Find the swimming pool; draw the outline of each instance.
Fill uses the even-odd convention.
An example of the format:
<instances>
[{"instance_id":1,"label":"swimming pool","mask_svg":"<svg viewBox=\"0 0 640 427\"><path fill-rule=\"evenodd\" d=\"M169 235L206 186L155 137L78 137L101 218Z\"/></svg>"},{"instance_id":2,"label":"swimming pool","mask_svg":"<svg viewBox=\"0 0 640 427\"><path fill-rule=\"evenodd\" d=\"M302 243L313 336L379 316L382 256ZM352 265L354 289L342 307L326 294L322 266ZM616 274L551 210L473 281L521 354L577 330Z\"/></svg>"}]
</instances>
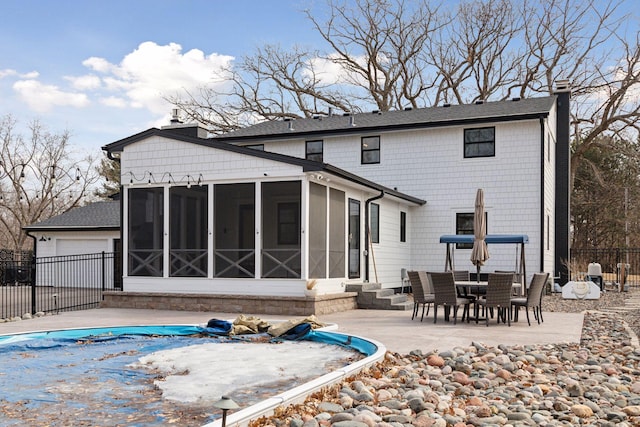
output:
<instances>
[{"instance_id":1,"label":"swimming pool","mask_svg":"<svg viewBox=\"0 0 640 427\"><path fill-rule=\"evenodd\" d=\"M260 346L271 340L263 336L226 337L209 333L206 327L195 325L165 325L161 326L134 326L46 331L0 336L0 350L3 360L0 376L0 389L11 391L3 396L4 425L46 425L46 417L58 417L62 413L72 414L75 425L95 424L99 413L110 414L100 425L163 425L180 419L180 425L187 425L181 420L187 417L195 425L216 426L219 422L210 400L220 398L215 392L206 398L182 401L166 397L166 391L160 387L170 378L182 382L182 390L200 388L206 392L222 381L221 373L229 370L219 354L230 353L232 359L240 359L238 350L220 350L228 346ZM278 344L269 346L281 352L269 360L283 359L285 371L291 369L291 361L303 353L298 349L284 348L291 345L306 346L311 353L320 352L322 347L329 347L318 354L336 353L330 373L323 373L310 369L321 362L308 358L306 370L311 374L291 382L288 378L258 383L256 388L232 381L231 386L236 387L232 396L243 408L229 415L227 423L246 425L249 420L270 413L276 406L303 400L307 394L341 379L382 358L386 350L380 344L363 338L345 335L329 330L314 330L295 343L277 339ZM190 380L177 362L195 358L197 353L206 366L209 352L214 373L193 372ZM145 357L165 357L172 352L178 352L171 363L175 364L175 372L168 373L151 364L151 369L144 369ZM242 371L257 367L262 373L267 370L264 361L268 351L260 347L254 360L248 360ZM360 357L351 359L338 349L359 353ZM188 369L195 370L195 365L187 365Z\"/></svg>"}]
</instances>

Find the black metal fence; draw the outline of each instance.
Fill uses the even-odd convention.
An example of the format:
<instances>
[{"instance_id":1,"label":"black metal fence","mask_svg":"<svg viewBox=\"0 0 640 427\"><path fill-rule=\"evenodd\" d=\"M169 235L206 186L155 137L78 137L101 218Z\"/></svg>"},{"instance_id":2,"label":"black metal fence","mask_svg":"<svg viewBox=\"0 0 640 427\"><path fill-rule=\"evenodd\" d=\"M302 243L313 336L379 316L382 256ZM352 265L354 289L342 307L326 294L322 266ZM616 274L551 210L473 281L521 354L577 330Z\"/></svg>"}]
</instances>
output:
<instances>
[{"instance_id":1,"label":"black metal fence","mask_svg":"<svg viewBox=\"0 0 640 427\"><path fill-rule=\"evenodd\" d=\"M111 252L51 257L40 257L34 260L0 260L0 318L11 318L29 313L70 311L97 307L102 300L104 291L121 289L122 285L119 253Z\"/></svg>"},{"instance_id":2,"label":"black metal fence","mask_svg":"<svg viewBox=\"0 0 640 427\"><path fill-rule=\"evenodd\" d=\"M640 248L590 248L586 249L571 249L571 264L572 274L582 275L588 273L588 267L589 263L596 263L600 264L603 276L603 280L606 282L636 286L640 285Z\"/></svg>"}]
</instances>

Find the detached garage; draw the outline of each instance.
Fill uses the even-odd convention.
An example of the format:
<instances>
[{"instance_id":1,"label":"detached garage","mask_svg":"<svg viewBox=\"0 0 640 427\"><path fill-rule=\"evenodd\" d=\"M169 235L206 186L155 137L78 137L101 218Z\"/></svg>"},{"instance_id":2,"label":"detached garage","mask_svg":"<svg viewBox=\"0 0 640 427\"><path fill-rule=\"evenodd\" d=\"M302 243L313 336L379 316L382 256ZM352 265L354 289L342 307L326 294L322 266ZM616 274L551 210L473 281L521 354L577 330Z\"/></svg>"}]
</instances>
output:
<instances>
[{"instance_id":1,"label":"detached garage","mask_svg":"<svg viewBox=\"0 0 640 427\"><path fill-rule=\"evenodd\" d=\"M120 240L120 201L116 200L96 202L82 207L75 208L63 214L53 217L41 222L24 227L28 235L33 237L35 241L35 249L38 257L63 256L117 251Z\"/></svg>"},{"instance_id":2,"label":"detached garage","mask_svg":"<svg viewBox=\"0 0 640 427\"><path fill-rule=\"evenodd\" d=\"M101 261L105 253L120 253L120 204L119 200L97 202L73 209L65 213L23 228L35 240L35 251L38 262L35 277L36 286L45 286L75 288L83 288L95 286L95 276L105 267L105 273L100 279L117 287L120 280L119 262L114 264L115 257L111 254L108 258L110 266L105 266L105 261Z\"/></svg>"}]
</instances>

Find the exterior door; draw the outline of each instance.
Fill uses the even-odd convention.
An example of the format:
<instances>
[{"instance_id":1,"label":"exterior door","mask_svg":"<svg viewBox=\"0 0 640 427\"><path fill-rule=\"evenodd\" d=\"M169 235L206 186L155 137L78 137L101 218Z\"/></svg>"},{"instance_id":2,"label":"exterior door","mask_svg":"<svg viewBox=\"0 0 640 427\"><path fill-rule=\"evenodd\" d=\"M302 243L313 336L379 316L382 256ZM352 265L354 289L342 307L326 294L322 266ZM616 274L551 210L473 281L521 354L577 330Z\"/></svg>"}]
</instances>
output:
<instances>
[{"instance_id":1,"label":"exterior door","mask_svg":"<svg viewBox=\"0 0 640 427\"><path fill-rule=\"evenodd\" d=\"M349 253L348 257L349 267L349 279L360 278L360 223L361 219L360 206L360 201L352 199L349 199L349 228L348 243Z\"/></svg>"},{"instance_id":2,"label":"exterior door","mask_svg":"<svg viewBox=\"0 0 640 427\"><path fill-rule=\"evenodd\" d=\"M119 290L123 290L123 283L122 276L123 278L122 261L122 248L121 239L113 239L113 247L114 257L113 261L114 275L114 288Z\"/></svg>"}]
</instances>

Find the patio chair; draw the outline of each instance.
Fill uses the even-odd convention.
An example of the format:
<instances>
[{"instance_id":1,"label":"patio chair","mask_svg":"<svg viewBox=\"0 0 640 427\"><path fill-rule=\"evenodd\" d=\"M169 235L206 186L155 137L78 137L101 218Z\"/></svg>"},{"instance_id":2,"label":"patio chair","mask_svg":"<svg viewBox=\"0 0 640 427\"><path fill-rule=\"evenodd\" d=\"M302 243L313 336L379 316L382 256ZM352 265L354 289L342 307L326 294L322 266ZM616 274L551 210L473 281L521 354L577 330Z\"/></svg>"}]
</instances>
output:
<instances>
[{"instance_id":1,"label":"patio chair","mask_svg":"<svg viewBox=\"0 0 640 427\"><path fill-rule=\"evenodd\" d=\"M464 281L470 281L470 272L467 270L448 270L453 274L455 282ZM468 288L460 288L456 288L458 297L465 298L475 299L475 295L468 295Z\"/></svg>"},{"instance_id":2,"label":"patio chair","mask_svg":"<svg viewBox=\"0 0 640 427\"><path fill-rule=\"evenodd\" d=\"M482 305L485 316L486 325L489 326L489 317L487 310L497 309L497 324L502 317L503 323L510 323L511 298L513 282L513 274L509 273L489 273L486 297L475 300L475 310L476 324L478 321L479 309Z\"/></svg>"},{"instance_id":3,"label":"patio chair","mask_svg":"<svg viewBox=\"0 0 640 427\"><path fill-rule=\"evenodd\" d=\"M414 305L413 309L412 320L417 316L420 305L422 305L422 311L421 320L422 322L425 314L425 305L427 309L427 316L429 313L429 309L431 305L435 301L433 293L429 291L428 286L425 286L425 282L417 271L409 271L408 275L413 295Z\"/></svg>"},{"instance_id":4,"label":"patio chair","mask_svg":"<svg viewBox=\"0 0 640 427\"><path fill-rule=\"evenodd\" d=\"M470 272L467 270L452 270L452 272L454 276L454 280L457 281L469 281L470 279Z\"/></svg>"},{"instance_id":5,"label":"patio chair","mask_svg":"<svg viewBox=\"0 0 640 427\"><path fill-rule=\"evenodd\" d=\"M471 299L458 297L453 274L454 273L450 272L437 272L427 273L430 279L431 284L433 288L435 298L434 305L434 323L437 323L437 311L438 305L442 305L445 309L445 320L449 321L449 312L453 307L454 324L457 324L457 314L459 306L463 306L462 321L466 318L469 322L469 305L472 301Z\"/></svg>"},{"instance_id":6,"label":"patio chair","mask_svg":"<svg viewBox=\"0 0 640 427\"><path fill-rule=\"evenodd\" d=\"M533 308L534 317L539 324L543 321L541 309L541 304L543 291L548 279L549 273L535 273L532 277L527 296L519 298L512 298L511 303L511 313L515 308L515 313L513 316L514 321L518 321L518 315L520 307L524 307L526 312L527 319L529 326L531 325L529 315L529 308Z\"/></svg>"},{"instance_id":7,"label":"patio chair","mask_svg":"<svg viewBox=\"0 0 640 427\"><path fill-rule=\"evenodd\" d=\"M515 271L511 270L507 271L508 270L495 270L495 273L506 274L512 274L514 283L519 282L518 276L519 276ZM514 296L517 296L517 292L514 288L513 292Z\"/></svg>"}]
</instances>

